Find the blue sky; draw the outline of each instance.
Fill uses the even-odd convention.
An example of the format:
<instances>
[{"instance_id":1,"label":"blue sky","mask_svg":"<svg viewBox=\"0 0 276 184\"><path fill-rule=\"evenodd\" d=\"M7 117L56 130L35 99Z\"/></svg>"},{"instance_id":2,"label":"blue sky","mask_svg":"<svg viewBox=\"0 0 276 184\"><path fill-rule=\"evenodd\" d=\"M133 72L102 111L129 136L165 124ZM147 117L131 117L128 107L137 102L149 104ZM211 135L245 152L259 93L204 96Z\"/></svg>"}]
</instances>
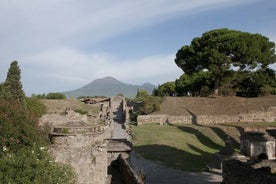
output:
<instances>
[{"instance_id":1,"label":"blue sky","mask_svg":"<svg viewBox=\"0 0 276 184\"><path fill-rule=\"evenodd\" d=\"M78 88L98 78L112 76L123 82L134 84L141 84L148 82L158 85L168 81L175 81L183 72L174 63L175 54L181 46L190 44L191 40L210 30L224 27L254 33L259 33L267 37L272 41L276 42L276 0L270 0L153 0L117 0L108 1L102 0L30 0L26 1L18 0L0 1L0 81L4 81L10 63L14 60L18 60L22 73L22 81L24 89L27 95L42 93L66 91ZM276 64L271 67L276 69Z\"/></svg>"}]
</instances>

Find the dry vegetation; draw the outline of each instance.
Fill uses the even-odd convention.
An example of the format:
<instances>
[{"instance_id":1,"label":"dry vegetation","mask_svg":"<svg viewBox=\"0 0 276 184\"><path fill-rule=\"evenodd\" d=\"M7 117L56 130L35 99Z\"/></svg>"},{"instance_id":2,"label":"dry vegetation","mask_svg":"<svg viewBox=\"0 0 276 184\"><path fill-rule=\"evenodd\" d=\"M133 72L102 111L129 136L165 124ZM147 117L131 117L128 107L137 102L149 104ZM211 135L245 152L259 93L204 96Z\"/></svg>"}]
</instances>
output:
<instances>
[{"instance_id":1,"label":"dry vegetation","mask_svg":"<svg viewBox=\"0 0 276 184\"><path fill-rule=\"evenodd\" d=\"M218 97L214 98L202 97L165 97L161 105L160 111L153 113L156 114L180 115L189 115L187 109L194 114L199 115L232 115L249 112L257 110L266 108L270 106L276 106L276 96L268 96L264 97L254 98L230 97Z\"/></svg>"},{"instance_id":2,"label":"dry vegetation","mask_svg":"<svg viewBox=\"0 0 276 184\"><path fill-rule=\"evenodd\" d=\"M69 108L73 110L80 110L93 113L94 114L100 113L99 112L100 110L99 105L91 105L85 104L76 99L57 100L56 100L50 99L52 100L41 100L44 105L46 106L46 110L48 114L56 113L61 114L65 112L65 110Z\"/></svg>"}]
</instances>

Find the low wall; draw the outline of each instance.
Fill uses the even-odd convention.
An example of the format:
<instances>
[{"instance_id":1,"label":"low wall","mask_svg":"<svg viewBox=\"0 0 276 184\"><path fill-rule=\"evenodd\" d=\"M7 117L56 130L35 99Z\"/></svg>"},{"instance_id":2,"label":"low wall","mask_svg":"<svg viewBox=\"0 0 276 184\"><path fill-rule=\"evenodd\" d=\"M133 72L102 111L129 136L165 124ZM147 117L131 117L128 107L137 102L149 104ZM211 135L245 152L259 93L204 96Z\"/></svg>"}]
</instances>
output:
<instances>
[{"instance_id":1,"label":"low wall","mask_svg":"<svg viewBox=\"0 0 276 184\"><path fill-rule=\"evenodd\" d=\"M223 184L243 184L247 183L254 184L261 184L259 183L266 184L272 184L276 183L276 176L272 175L267 172L263 170L257 170L250 167L239 161L235 160L231 160L227 161L223 161Z\"/></svg>"},{"instance_id":2,"label":"low wall","mask_svg":"<svg viewBox=\"0 0 276 184\"><path fill-rule=\"evenodd\" d=\"M193 117L191 116L178 116L160 115L139 115L137 119L137 123L138 125L154 123L160 124L164 124L168 123L173 124L191 124L192 122Z\"/></svg>"},{"instance_id":3,"label":"low wall","mask_svg":"<svg viewBox=\"0 0 276 184\"><path fill-rule=\"evenodd\" d=\"M139 115L137 118L137 125L139 125L153 123L161 124L166 123L169 116L167 115Z\"/></svg>"},{"instance_id":4,"label":"low wall","mask_svg":"<svg viewBox=\"0 0 276 184\"><path fill-rule=\"evenodd\" d=\"M194 123L201 124L216 124L221 123L242 122L276 122L276 110L275 108L271 108L267 110L266 110L250 112L251 113L243 113L235 115L202 115L180 116L158 115L139 115L137 118L137 124L139 125L156 123L159 124L164 124L168 123L173 124L190 124Z\"/></svg>"}]
</instances>

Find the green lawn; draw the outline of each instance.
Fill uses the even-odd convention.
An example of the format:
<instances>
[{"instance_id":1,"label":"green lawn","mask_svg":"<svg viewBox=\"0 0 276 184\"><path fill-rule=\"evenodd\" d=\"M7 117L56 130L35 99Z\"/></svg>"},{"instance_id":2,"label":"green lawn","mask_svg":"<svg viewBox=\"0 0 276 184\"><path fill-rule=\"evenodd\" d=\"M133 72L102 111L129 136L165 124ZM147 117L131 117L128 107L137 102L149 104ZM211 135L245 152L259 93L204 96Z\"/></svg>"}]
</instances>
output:
<instances>
[{"instance_id":1,"label":"green lawn","mask_svg":"<svg viewBox=\"0 0 276 184\"><path fill-rule=\"evenodd\" d=\"M239 151L239 139L241 128L245 127L238 124L216 125L193 125L195 124L187 125L168 125L164 126L151 124L153 125L132 126L131 130L134 134L134 150L144 157L148 159L154 160L164 165L178 169L192 171L203 171L207 163L211 162L212 158L212 154L218 151L224 146L224 141L228 136L232 139L235 149ZM262 123L262 126L268 126L275 125L275 123L269 124ZM250 126L255 126L251 122Z\"/></svg>"}]
</instances>

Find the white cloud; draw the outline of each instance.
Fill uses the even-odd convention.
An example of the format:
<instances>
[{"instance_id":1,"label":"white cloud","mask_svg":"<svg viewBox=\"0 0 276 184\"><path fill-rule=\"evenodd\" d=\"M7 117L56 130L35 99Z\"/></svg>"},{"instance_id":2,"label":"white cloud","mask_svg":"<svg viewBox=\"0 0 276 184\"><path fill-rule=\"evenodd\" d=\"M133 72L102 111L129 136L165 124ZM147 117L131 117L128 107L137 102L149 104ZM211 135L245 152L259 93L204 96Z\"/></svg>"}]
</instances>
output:
<instances>
[{"instance_id":1,"label":"white cloud","mask_svg":"<svg viewBox=\"0 0 276 184\"><path fill-rule=\"evenodd\" d=\"M28 78L34 78L38 81L35 85L37 89L41 89L46 86L48 87L48 91L65 91L80 87L98 78L109 76L112 76L124 82L134 84L141 84L145 82L150 82L156 84L160 84L169 80L174 80L180 76L182 72L176 65L174 62L174 56L172 55L165 56L161 55L148 57L139 59L134 59L130 61L118 61L111 57L107 54L101 53L84 54L70 49L61 48L61 49L50 50L45 52L22 59L21 66L25 72L25 83L32 83ZM40 90L33 90L36 91Z\"/></svg>"},{"instance_id":2,"label":"white cloud","mask_svg":"<svg viewBox=\"0 0 276 184\"><path fill-rule=\"evenodd\" d=\"M68 0L54 0L36 1L32 0L28 1L12 0L1 2L0 8L0 20L2 23L0 26L0 35L3 40L0 44L1 49L14 46L17 52L23 53L35 51L41 49L64 46L64 44L69 44L74 45L75 42L83 42L87 40L91 43L95 43L109 38L133 29L142 27L164 21L181 14L182 16L205 10L221 7L227 7L239 3L246 3L250 0L243 1L237 0L199 0L189 1L191 0L177 1L164 0L154 1L143 0L137 1L92 1L88 0L84 1Z\"/></svg>"},{"instance_id":3,"label":"white cloud","mask_svg":"<svg viewBox=\"0 0 276 184\"><path fill-rule=\"evenodd\" d=\"M5 74L8 66L11 61L15 59L19 61L22 70L25 89L28 93L39 93L49 91L60 91L73 89L81 86L97 78L108 76L113 76L124 82L132 83L151 82L157 84L178 78L182 72L174 63L174 56L166 53L153 56L149 56L141 55L140 58L133 58L130 60L121 60L121 58L117 58L116 53L106 53L84 52L78 48L88 42L92 45L96 45L100 42L116 36L121 35L131 30L138 29L165 21L178 16L182 17L204 11L228 7L260 0L196 0L192 1L188 0L175 0L177 1L165 0L151 1L147 0L131 1L127 0L115 1L109 1L101 0L95 1L85 0L81 1L75 0L30 0L26 1L16 0L0 1L0 35L1 39L0 46L0 61L6 63L0 63L0 75Z\"/></svg>"}]
</instances>

